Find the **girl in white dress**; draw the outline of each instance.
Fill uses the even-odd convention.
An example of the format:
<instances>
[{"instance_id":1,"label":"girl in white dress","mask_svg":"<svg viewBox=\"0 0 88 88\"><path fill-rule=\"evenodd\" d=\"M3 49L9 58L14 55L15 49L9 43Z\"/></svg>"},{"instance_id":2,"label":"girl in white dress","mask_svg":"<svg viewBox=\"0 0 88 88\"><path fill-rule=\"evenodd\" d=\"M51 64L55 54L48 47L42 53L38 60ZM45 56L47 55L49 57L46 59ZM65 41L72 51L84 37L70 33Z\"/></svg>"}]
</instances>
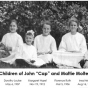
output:
<instances>
[{"instance_id":1,"label":"girl in white dress","mask_svg":"<svg viewBox=\"0 0 88 88\"><path fill-rule=\"evenodd\" d=\"M51 29L50 22L48 21L46 21L43 25L42 31L44 32L42 34L37 36L36 38L35 36L34 45L36 47L38 56L44 60L46 61L44 62L48 62L48 59L51 58L52 58L50 54L56 51L57 50L56 46L56 42L54 38L50 35ZM46 58L46 59L45 60L45 58Z\"/></svg>"},{"instance_id":2,"label":"girl in white dress","mask_svg":"<svg viewBox=\"0 0 88 88\"><path fill-rule=\"evenodd\" d=\"M59 50L62 51L71 52L75 52L78 53L76 52L80 53L85 54L86 50L87 52L87 47L85 38L82 34L77 32L78 24L77 18L76 20L75 18L72 20L70 20L69 25L71 32L68 33L63 36L61 42L59 46Z\"/></svg>"},{"instance_id":3,"label":"girl in white dress","mask_svg":"<svg viewBox=\"0 0 88 88\"><path fill-rule=\"evenodd\" d=\"M85 52L87 51L87 47L85 38L81 33L77 32L78 26L79 26L78 22L76 18L72 19L69 21L69 24L70 32L64 35L62 38L60 45L59 44L58 54L54 55L56 56L54 60L56 63L64 64L70 66L72 66L80 68L81 66L80 67L80 62L84 57ZM57 56L57 60L56 58Z\"/></svg>"},{"instance_id":4,"label":"girl in white dress","mask_svg":"<svg viewBox=\"0 0 88 88\"><path fill-rule=\"evenodd\" d=\"M10 53L15 52L16 48L20 47L23 43L22 37L16 32L17 30L18 29L16 20L12 20L9 28L10 32L4 35L1 42L2 43L7 47L10 52Z\"/></svg>"},{"instance_id":5,"label":"girl in white dress","mask_svg":"<svg viewBox=\"0 0 88 88\"><path fill-rule=\"evenodd\" d=\"M31 29L29 32L28 30L25 36L25 42L27 43L24 43L22 48L21 53L17 53L16 56L17 58L21 58L27 61L28 62L30 62L30 60L36 60L37 56L37 52L35 47L32 45L34 38L34 33Z\"/></svg>"}]
</instances>

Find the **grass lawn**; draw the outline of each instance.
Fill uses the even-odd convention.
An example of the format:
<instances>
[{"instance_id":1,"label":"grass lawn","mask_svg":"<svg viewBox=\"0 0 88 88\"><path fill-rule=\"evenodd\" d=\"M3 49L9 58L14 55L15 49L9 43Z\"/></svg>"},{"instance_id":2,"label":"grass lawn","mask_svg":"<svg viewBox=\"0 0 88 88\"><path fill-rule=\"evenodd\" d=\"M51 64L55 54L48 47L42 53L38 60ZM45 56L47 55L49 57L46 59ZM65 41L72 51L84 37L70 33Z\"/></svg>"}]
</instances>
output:
<instances>
[{"instance_id":1,"label":"grass lawn","mask_svg":"<svg viewBox=\"0 0 88 88\"><path fill-rule=\"evenodd\" d=\"M51 63L45 64L40 67L38 67L31 65L30 64L26 66L27 65L20 65L22 66L18 65L15 66L13 65L8 64L10 63L0 62L0 68L50 68L55 69L53 68L64 69L77 69L77 68L63 65L56 65L55 63Z\"/></svg>"},{"instance_id":2,"label":"grass lawn","mask_svg":"<svg viewBox=\"0 0 88 88\"><path fill-rule=\"evenodd\" d=\"M14 65L8 64L10 63L0 62L0 68L58 68L55 63L49 63L45 64L40 67L35 67L37 66L32 65L28 64L30 65L26 64L28 65L24 64L19 65L21 64Z\"/></svg>"}]
</instances>

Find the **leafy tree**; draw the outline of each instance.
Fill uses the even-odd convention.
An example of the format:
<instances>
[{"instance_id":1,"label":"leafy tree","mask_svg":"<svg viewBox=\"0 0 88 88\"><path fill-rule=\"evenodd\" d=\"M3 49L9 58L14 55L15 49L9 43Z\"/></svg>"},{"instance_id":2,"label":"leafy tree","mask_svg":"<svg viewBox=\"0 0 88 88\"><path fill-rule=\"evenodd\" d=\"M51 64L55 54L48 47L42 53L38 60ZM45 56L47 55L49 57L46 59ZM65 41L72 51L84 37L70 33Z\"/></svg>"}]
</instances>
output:
<instances>
[{"instance_id":1,"label":"leafy tree","mask_svg":"<svg viewBox=\"0 0 88 88\"><path fill-rule=\"evenodd\" d=\"M69 18L73 17L72 16L76 17L79 21L83 28L83 30L88 30L87 28L88 20L87 21L88 15L88 10L86 9L88 9L87 5L88 7L88 3L87 1L85 2L79 1L81 2L77 1L70 1L72 2L68 1L0 1L0 41L2 37L2 36L9 31L9 24L11 19L16 19L18 23L18 32L21 36L22 34L22 36L24 40L24 36L26 31L31 29L35 31L35 36L41 33L42 31L42 27L43 21L48 20L52 21L51 22L51 24L52 30L51 35L55 37L57 43L57 47L59 45L61 38L64 34L68 32L68 22ZM85 35L87 35L87 31L84 31L84 36ZM85 36L86 38L88 37L86 36Z\"/></svg>"}]
</instances>

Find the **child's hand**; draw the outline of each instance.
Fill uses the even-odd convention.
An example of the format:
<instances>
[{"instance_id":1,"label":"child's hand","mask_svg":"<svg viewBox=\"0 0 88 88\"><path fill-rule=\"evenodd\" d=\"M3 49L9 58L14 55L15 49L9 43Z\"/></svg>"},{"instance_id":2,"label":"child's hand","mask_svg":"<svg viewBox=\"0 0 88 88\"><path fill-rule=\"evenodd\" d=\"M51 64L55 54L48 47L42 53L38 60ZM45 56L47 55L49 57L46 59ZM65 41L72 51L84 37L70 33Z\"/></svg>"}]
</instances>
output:
<instances>
[{"instance_id":1,"label":"child's hand","mask_svg":"<svg viewBox=\"0 0 88 88\"><path fill-rule=\"evenodd\" d=\"M36 54L40 55L51 54L53 52L50 51L48 52L39 52Z\"/></svg>"},{"instance_id":2,"label":"child's hand","mask_svg":"<svg viewBox=\"0 0 88 88\"><path fill-rule=\"evenodd\" d=\"M40 55L44 55L46 53L39 52L36 54Z\"/></svg>"},{"instance_id":3,"label":"child's hand","mask_svg":"<svg viewBox=\"0 0 88 88\"><path fill-rule=\"evenodd\" d=\"M3 45L1 48L0 46L0 50L4 50L4 49Z\"/></svg>"},{"instance_id":4,"label":"child's hand","mask_svg":"<svg viewBox=\"0 0 88 88\"><path fill-rule=\"evenodd\" d=\"M31 63L34 63L36 61L34 60L30 60Z\"/></svg>"},{"instance_id":5,"label":"child's hand","mask_svg":"<svg viewBox=\"0 0 88 88\"><path fill-rule=\"evenodd\" d=\"M86 61L83 67L84 68L88 68L88 61Z\"/></svg>"},{"instance_id":6,"label":"child's hand","mask_svg":"<svg viewBox=\"0 0 88 88\"><path fill-rule=\"evenodd\" d=\"M5 45L2 43L0 43L0 50L4 50L5 49Z\"/></svg>"},{"instance_id":7,"label":"child's hand","mask_svg":"<svg viewBox=\"0 0 88 88\"><path fill-rule=\"evenodd\" d=\"M76 53L82 53L79 51L71 51L69 52Z\"/></svg>"},{"instance_id":8,"label":"child's hand","mask_svg":"<svg viewBox=\"0 0 88 88\"><path fill-rule=\"evenodd\" d=\"M9 51L12 51L12 48L11 47L7 47L8 52Z\"/></svg>"},{"instance_id":9,"label":"child's hand","mask_svg":"<svg viewBox=\"0 0 88 88\"><path fill-rule=\"evenodd\" d=\"M46 54L52 54L52 52L50 51L48 52L44 53Z\"/></svg>"}]
</instances>

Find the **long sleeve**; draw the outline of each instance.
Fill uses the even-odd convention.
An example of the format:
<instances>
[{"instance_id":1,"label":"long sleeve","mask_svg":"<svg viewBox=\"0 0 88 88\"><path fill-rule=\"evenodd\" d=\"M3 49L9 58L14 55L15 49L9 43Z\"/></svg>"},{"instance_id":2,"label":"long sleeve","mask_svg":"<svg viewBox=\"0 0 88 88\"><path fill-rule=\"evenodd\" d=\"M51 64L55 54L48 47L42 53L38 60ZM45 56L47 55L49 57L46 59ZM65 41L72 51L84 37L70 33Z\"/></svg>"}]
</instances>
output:
<instances>
[{"instance_id":1,"label":"long sleeve","mask_svg":"<svg viewBox=\"0 0 88 88\"><path fill-rule=\"evenodd\" d=\"M4 35L1 41L4 45L6 41L6 35Z\"/></svg>"},{"instance_id":2,"label":"long sleeve","mask_svg":"<svg viewBox=\"0 0 88 88\"><path fill-rule=\"evenodd\" d=\"M85 37L83 36L80 47L82 53L85 54L87 50L87 47Z\"/></svg>"},{"instance_id":3,"label":"long sleeve","mask_svg":"<svg viewBox=\"0 0 88 88\"><path fill-rule=\"evenodd\" d=\"M13 52L11 52L15 54L15 58L22 58L23 52L23 41L21 36L19 36L17 42L16 47L15 47Z\"/></svg>"},{"instance_id":4,"label":"long sleeve","mask_svg":"<svg viewBox=\"0 0 88 88\"><path fill-rule=\"evenodd\" d=\"M37 38L35 38L34 41L34 45L37 51Z\"/></svg>"},{"instance_id":5,"label":"long sleeve","mask_svg":"<svg viewBox=\"0 0 88 88\"><path fill-rule=\"evenodd\" d=\"M51 44L51 48L52 52L58 51L57 50L56 43L55 39L53 39Z\"/></svg>"},{"instance_id":6,"label":"long sleeve","mask_svg":"<svg viewBox=\"0 0 88 88\"><path fill-rule=\"evenodd\" d=\"M88 61L88 50L85 54L85 59L84 57L85 61L87 59Z\"/></svg>"},{"instance_id":7,"label":"long sleeve","mask_svg":"<svg viewBox=\"0 0 88 88\"><path fill-rule=\"evenodd\" d=\"M37 52L35 48L34 48L33 52L34 50L34 52L32 56L32 59L35 60L37 59Z\"/></svg>"},{"instance_id":8,"label":"long sleeve","mask_svg":"<svg viewBox=\"0 0 88 88\"><path fill-rule=\"evenodd\" d=\"M63 38L63 36L60 44L58 50L62 51L66 51L66 44Z\"/></svg>"},{"instance_id":9,"label":"long sleeve","mask_svg":"<svg viewBox=\"0 0 88 88\"><path fill-rule=\"evenodd\" d=\"M19 50L22 49L23 45L23 39L20 37L18 37L17 43L15 49L16 51L19 47Z\"/></svg>"}]
</instances>

